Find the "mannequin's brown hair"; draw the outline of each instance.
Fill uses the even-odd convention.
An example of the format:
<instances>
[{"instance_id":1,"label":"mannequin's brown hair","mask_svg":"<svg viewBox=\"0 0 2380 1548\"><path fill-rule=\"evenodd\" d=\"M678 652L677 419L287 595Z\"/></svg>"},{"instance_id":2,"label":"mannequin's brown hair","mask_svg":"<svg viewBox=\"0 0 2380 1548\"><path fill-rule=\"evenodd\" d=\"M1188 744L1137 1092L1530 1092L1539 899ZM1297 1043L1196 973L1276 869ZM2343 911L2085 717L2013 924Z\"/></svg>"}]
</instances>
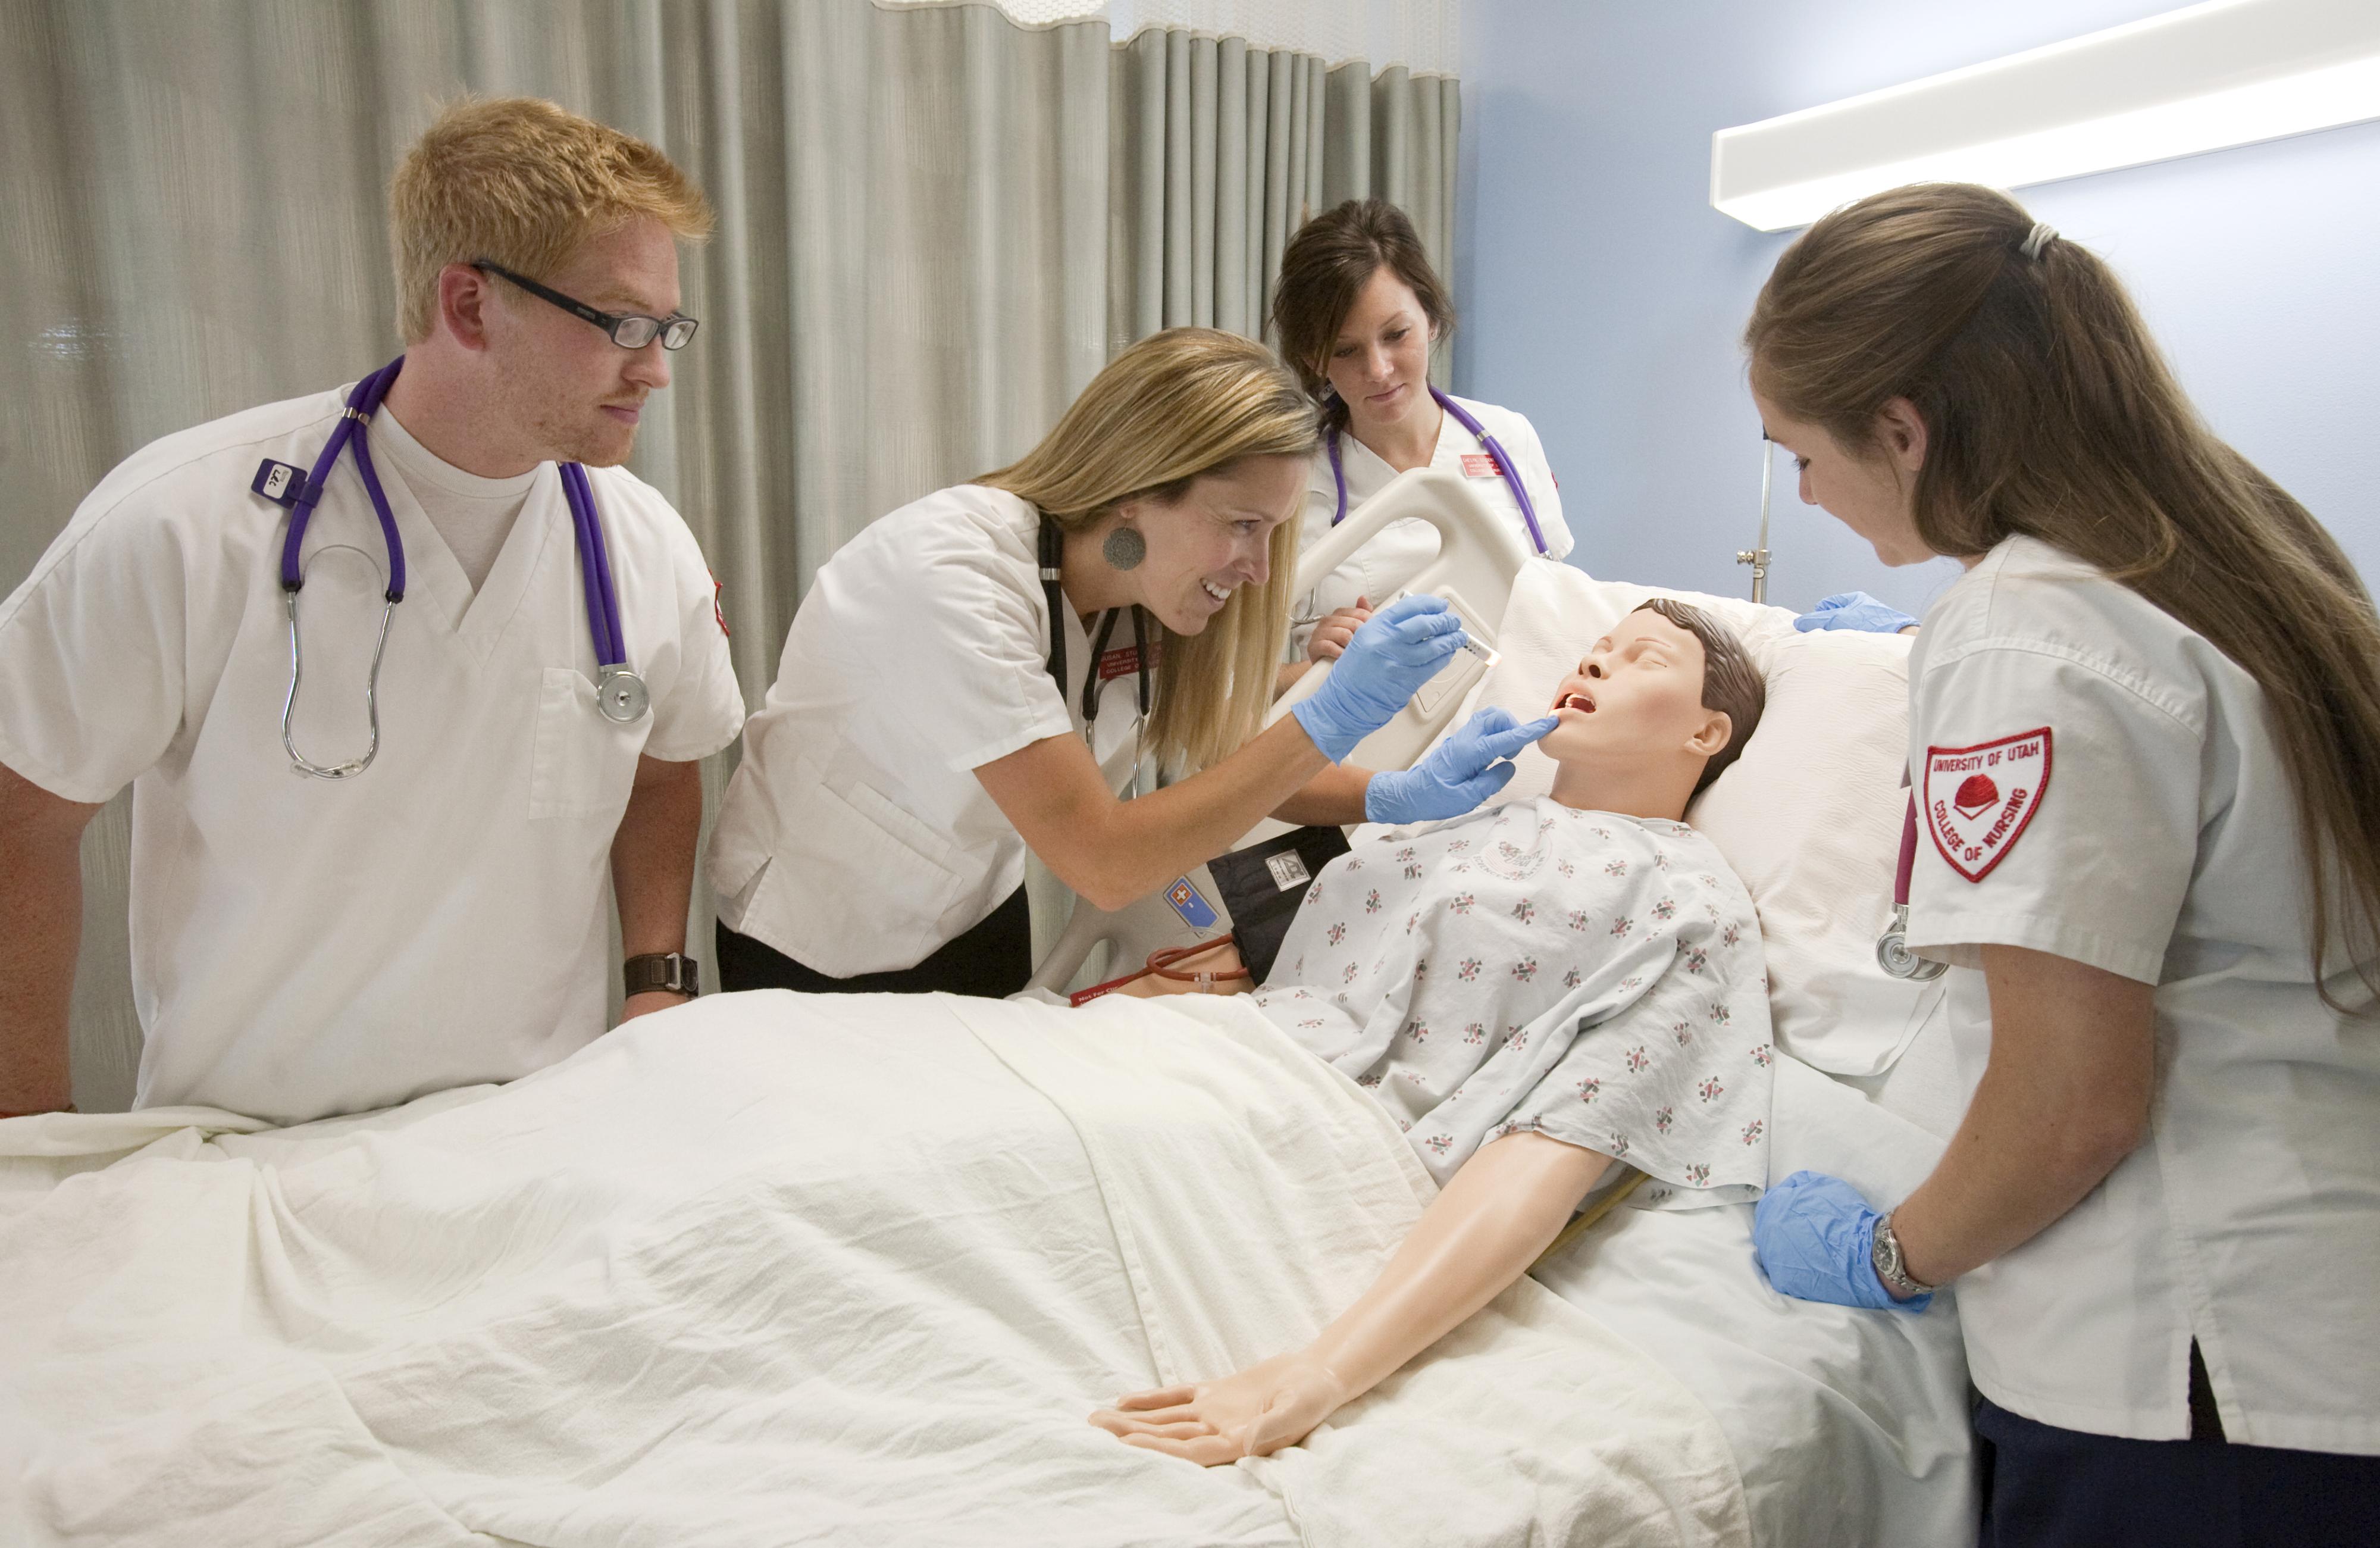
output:
<instances>
[{"instance_id":1,"label":"mannequin's brown hair","mask_svg":"<svg viewBox=\"0 0 2380 1548\"><path fill-rule=\"evenodd\" d=\"M1699 701L1701 707L1728 714L1731 732L1726 745L1709 757L1690 796L1700 794L1740 757L1766 711L1766 678L1739 639L1707 612L1680 601L1656 597L1639 603L1632 612L1653 612L1693 635L1703 648L1703 681Z\"/></svg>"}]
</instances>

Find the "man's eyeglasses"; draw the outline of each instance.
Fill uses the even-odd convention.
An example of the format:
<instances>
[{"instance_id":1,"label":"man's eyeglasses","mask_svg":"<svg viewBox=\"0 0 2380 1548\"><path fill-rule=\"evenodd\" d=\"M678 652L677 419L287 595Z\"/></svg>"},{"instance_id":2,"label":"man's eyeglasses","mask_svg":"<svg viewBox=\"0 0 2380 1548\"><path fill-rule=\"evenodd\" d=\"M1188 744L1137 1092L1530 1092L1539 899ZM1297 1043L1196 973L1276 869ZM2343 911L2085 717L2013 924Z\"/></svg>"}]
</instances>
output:
<instances>
[{"instance_id":1,"label":"man's eyeglasses","mask_svg":"<svg viewBox=\"0 0 2380 1548\"><path fill-rule=\"evenodd\" d=\"M615 345L630 349L641 349L658 338L666 350L676 351L691 340L699 325L698 319L678 315L664 319L638 313L608 313L486 260L477 260L470 266L502 278L525 291L602 329Z\"/></svg>"}]
</instances>

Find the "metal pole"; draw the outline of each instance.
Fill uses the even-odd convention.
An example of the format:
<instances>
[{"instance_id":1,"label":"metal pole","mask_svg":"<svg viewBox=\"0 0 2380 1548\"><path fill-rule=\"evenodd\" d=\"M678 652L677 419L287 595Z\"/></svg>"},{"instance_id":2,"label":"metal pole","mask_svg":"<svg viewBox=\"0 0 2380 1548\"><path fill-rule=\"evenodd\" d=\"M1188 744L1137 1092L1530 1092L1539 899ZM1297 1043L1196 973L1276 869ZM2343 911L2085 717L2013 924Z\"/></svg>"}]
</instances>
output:
<instances>
[{"instance_id":1,"label":"metal pole","mask_svg":"<svg viewBox=\"0 0 2380 1548\"><path fill-rule=\"evenodd\" d=\"M1761 443L1763 450L1763 469L1759 531L1756 548L1737 551L1736 563L1752 567L1753 574L1751 599L1755 603L1766 603L1766 580L1770 560L1768 543L1769 519L1773 482L1773 445L1764 432Z\"/></svg>"}]
</instances>

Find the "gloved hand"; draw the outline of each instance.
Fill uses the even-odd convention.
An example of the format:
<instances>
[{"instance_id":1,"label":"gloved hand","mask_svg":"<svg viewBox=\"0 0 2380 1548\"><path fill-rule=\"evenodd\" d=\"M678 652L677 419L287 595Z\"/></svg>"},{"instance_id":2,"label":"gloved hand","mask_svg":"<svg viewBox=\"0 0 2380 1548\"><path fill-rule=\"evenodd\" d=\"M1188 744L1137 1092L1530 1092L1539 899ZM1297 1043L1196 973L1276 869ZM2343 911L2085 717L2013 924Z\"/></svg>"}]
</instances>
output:
<instances>
[{"instance_id":1,"label":"gloved hand","mask_svg":"<svg viewBox=\"0 0 2380 1548\"><path fill-rule=\"evenodd\" d=\"M1796 618L1794 628L1803 632L1823 629L1844 629L1866 632L1895 633L1920 621L1860 591L1832 595L1822 600L1814 610Z\"/></svg>"},{"instance_id":2,"label":"gloved hand","mask_svg":"<svg viewBox=\"0 0 2380 1548\"><path fill-rule=\"evenodd\" d=\"M1501 789L1516 772L1509 759L1520 750L1544 737L1560 723L1551 715L1522 725L1504 708L1488 708L1476 713L1466 724L1439 744L1413 769L1374 774L1366 787L1366 817L1372 823L1404 823L1458 816L1469 811Z\"/></svg>"},{"instance_id":3,"label":"gloved hand","mask_svg":"<svg viewBox=\"0 0 2380 1548\"><path fill-rule=\"evenodd\" d=\"M1895 1298L1877 1277L1871 1258L1876 1225L1882 1218L1855 1188L1839 1178L1800 1170L1767 1190L1756 1205L1753 1234L1756 1256L1775 1289L1796 1298L1870 1309L1922 1311L1931 1303L1931 1293L1904 1301Z\"/></svg>"},{"instance_id":4,"label":"gloved hand","mask_svg":"<svg viewBox=\"0 0 2380 1548\"><path fill-rule=\"evenodd\" d=\"M1334 763L1343 760L1358 743L1388 723L1419 688L1439 671L1464 642L1461 621L1442 597L1427 593L1406 596L1378 611L1356 631L1319 689L1291 709L1315 743Z\"/></svg>"}]
</instances>

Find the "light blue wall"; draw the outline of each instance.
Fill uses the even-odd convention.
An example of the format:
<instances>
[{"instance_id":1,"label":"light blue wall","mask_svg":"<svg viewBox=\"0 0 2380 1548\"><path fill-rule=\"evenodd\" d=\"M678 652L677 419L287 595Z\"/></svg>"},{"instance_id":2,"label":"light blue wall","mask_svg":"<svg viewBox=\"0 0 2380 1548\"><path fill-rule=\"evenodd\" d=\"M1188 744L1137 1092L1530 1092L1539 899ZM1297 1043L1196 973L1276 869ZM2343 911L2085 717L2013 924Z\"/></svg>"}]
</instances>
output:
<instances>
[{"instance_id":1,"label":"light blue wall","mask_svg":"<svg viewBox=\"0 0 2380 1548\"><path fill-rule=\"evenodd\" d=\"M1743 384L1738 334L1760 284L1792 233L1764 237L1707 206L1708 153L1712 132L2174 8L2169 0L1465 0L1464 112L1456 257L1458 391L1519 408L1537 425L1559 479L1580 563L1601 575L1742 594L1749 581L1732 554L1751 544L1757 519L1758 426ZM2370 580L2380 580L2380 123L2022 190L2035 213L2114 262L2210 423L2329 525ZM1837 523L1794 500L1781 457L1770 601L1800 607L1834 590L1862 586L1914 612L1956 572L1948 560L1892 572Z\"/></svg>"}]
</instances>

